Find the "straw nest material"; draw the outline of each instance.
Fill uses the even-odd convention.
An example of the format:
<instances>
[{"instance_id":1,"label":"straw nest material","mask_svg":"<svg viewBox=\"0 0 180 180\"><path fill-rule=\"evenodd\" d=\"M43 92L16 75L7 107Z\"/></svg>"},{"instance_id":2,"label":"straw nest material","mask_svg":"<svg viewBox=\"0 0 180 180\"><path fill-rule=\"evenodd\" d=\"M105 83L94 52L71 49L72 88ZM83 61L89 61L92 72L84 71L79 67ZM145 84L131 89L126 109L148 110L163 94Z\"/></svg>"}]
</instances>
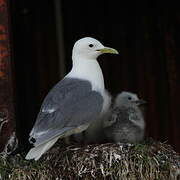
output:
<instances>
[{"instance_id":1,"label":"straw nest material","mask_svg":"<svg viewBox=\"0 0 180 180\"><path fill-rule=\"evenodd\" d=\"M171 146L165 143L157 142L152 140L139 144L95 144L83 146L77 145L66 146L61 143L58 143L38 161L26 161L21 155L12 156L6 159L2 157L0 159L0 179L11 180L29 180L33 179L52 180L50 179L60 180L73 179L71 180L82 179L113 179L132 180L136 179L151 180L160 179L164 180L169 179L175 180L180 178L180 156L173 150Z\"/></svg>"}]
</instances>

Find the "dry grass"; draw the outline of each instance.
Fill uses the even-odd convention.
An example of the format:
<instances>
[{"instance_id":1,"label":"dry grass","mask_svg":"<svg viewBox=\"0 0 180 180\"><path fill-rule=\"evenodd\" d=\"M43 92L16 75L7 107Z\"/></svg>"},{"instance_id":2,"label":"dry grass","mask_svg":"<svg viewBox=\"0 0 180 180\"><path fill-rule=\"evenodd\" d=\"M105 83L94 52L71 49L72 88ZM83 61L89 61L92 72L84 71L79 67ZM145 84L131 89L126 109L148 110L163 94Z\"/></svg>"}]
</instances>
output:
<instances>
[{"instance_id":1,"label":"dry grass","mask_svg":"<svg viewBox=\"0 0 180 180\"><path fill-rule=\"evenodd\" d=\"M134 179L151 180L159 179L166 180L172 179L173 180L180 178L180 157L168 144L157 142L151 141L141 144L107 144L80 146L76 145L65 147L60 144L53 148L38 162L25 160L19 155L6 159L0 158L0 179L11 180L27 180L36 179L49 180L54 179L58 180L63 179L68 179L72 180L79 179L111 179L134 180Z\"/></svg>"}]
</instances>

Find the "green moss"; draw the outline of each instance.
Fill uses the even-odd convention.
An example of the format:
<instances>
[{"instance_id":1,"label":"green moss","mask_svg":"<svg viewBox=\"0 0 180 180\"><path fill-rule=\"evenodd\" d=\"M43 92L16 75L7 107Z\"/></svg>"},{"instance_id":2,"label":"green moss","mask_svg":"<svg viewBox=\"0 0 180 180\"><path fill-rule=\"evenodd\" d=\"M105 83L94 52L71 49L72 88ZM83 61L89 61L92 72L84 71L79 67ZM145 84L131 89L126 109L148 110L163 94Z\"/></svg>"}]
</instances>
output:
<instances>
[{"instance_id":1,"label":"green moss","mask_svg":"<svg viewBox=\"0 0 180 180\"><path fill-rule=\"evenodd\" d=\"M20 180L31 179L41 179L46 180L59 178L60 179L123 179L121 180L146 179L150 180L159 179L170 179L174 180L179 178L180 172L180 157L168 144L157 142L151 140L151 141L140 144L105 144L81 146L77 145L62 147L62 143L53 148L38 161L27 161L19 155L6 159L0 158L0 174L2 179Z\"/></svg>"}]
</instances>

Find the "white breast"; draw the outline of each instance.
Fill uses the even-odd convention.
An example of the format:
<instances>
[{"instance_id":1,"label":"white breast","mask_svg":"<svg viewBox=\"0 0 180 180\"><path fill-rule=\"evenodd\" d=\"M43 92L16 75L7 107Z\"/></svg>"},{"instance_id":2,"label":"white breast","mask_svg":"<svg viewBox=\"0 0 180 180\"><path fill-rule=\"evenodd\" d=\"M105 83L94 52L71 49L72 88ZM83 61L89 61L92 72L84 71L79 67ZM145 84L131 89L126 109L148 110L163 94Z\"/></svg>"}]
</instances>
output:
<instances>
[{"instance_id":1,"label":"white breast","mask_svg":"<svg viewBox=\"0 0 180 180\"><path fill-rule=\"evenodd\" d=\"M72 70L68 73L66 77L77 78L90 81L92 85L92 89L97 91L99 92L103 92L104 90L104 80L102 71L97 60L91 59L86 60L84 59L79 59L76 61L77 60L73 60L73 65Z\"/></svg>"}]
</instances>

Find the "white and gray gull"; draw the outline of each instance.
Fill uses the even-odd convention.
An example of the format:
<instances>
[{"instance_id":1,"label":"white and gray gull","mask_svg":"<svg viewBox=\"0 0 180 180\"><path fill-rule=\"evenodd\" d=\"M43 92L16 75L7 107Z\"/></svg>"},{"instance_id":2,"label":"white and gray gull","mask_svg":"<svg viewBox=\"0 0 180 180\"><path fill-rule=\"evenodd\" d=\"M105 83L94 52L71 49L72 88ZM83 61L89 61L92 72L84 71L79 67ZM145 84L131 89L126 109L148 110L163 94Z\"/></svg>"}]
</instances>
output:
<instances>
[{"instance_id":1,"label":"white and gray gull","mask_svg":"<svg viewBox=\"0 0 180 180\"><path fill-rule=\"evenodd\" d=\"M77 41L74 45L72 52L72 68L70 72L59 82L52 88L45 98L42 104L34 126L31 131L29 140L33 145L34 147L30 149L26 156L26 159L33 159L37 160L47 151L52 147L59 138L67 137L74 134L79 133L85 130L106 111L111 103L111 99L107 93L104 87L104 80L102 71L97 61L97 57L102 54L107 53L118 54L117 50L107 47L103 46L99 41L93 38L89 37L85 37Z\"/></svg>"}]
</instances>

